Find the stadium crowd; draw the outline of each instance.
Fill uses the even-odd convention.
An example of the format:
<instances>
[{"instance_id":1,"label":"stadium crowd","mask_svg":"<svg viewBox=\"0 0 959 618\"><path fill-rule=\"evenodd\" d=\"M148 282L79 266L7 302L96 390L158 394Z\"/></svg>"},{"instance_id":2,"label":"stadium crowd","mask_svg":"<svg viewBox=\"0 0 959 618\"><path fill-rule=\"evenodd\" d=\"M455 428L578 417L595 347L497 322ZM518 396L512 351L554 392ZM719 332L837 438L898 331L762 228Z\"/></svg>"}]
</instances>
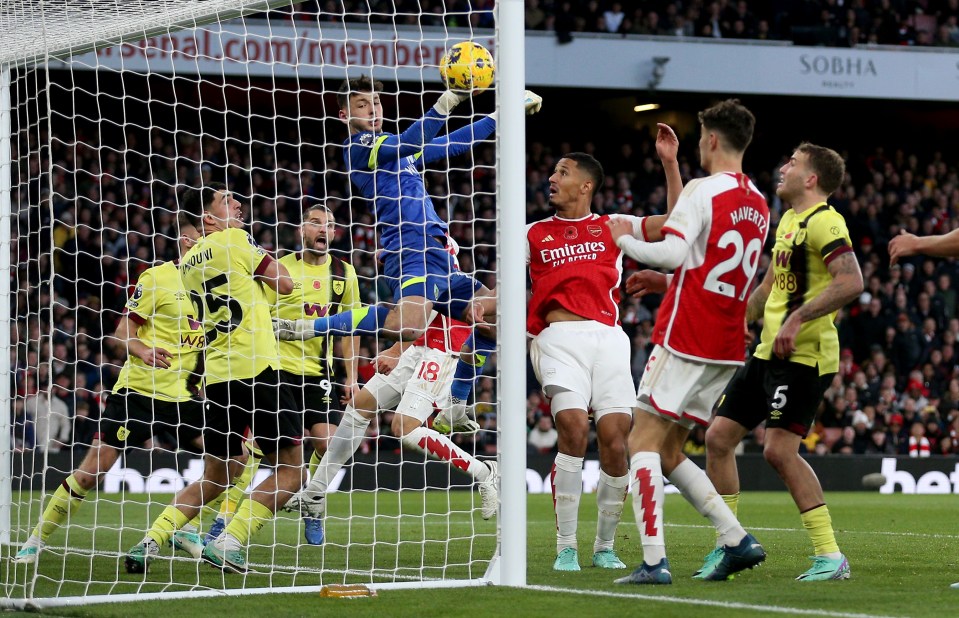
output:
<instances>
[{"instance_id":1,"label":"stadium crowd","mask_svg":"<svg viewBox=\"0 0 959 618\"><path fill-rule=\"evenodd\" d=\"M897 45L954 47L959 45L959 1L949 0L649 0L640 3L620 0L526 0L526 29L556 32L559 42L570 43L578 33L600 33L618 35L646 35L787 41L802 45L853 47L861 45ZM489 28L493 26L493 0L349 0L342 2L317 0L297 5L293 14L297 19L309 20L338 21L403 25Z\"/></svg>"},{"instance_id":2,"label":"stadium crowd","mask_svg":"<svg viewBox=\"0 0 959 618\"><path fill-rule=\"evenodd\" d=\"M366 203L351 196L339 146L316 149L320 156L301 163L297 149L276 148L264 141L200 140L178 133L176 145L160 135L122 135L113 143L80 133L69 148L57 140L50 152L52 176L46 174L47 160L27 159L21 172L32 170L31 181L18 185L13 197L18 226L13 286L15 323L12 328L15 405L13 424L17 448L54 451L89 445L105 397L123 362L124 350L109 339L139 273L158 260L176 260L174 187L223 178L246 204L252 233L265 248L280 255L300 248L297 227L302 206L313 198L327 198L341 224L333 248L356 265L365 303L385 298L374 286L376 237ZM833 202L846 218L867 286L859 301L841 312L842 370L825 396L821 419L805 442L808 451L825 454L894 453L922 456L959 453L959 316L956 309L959 268L955 260L913 258L890 269L885 246L901 228L919 234L941 233L959 227L959 174L940 152L910 152L876 147L861 154L846 153L849 173ZM665 212L666 193L651 134L627 142L585 143L551 142L541 138L529 144L526 193L528 221L548 216L548 175L562 154L576 149L593 153L606 164L606 183L595 199L595 212L649 214ZM493 143L477 146L471 161L428 170L427 183L440 214L453 220L450 234L460 242L462 267L493 286L495 261ZM624 300L620 317L634 344L633 369L637 377L645 364L659 297ZM555 433L547 407L531 377L527 410L531 452L555 450ZM477 450L496 452L495 382L484 376L476 390L477 414L484 431L460 441L478 440ZM773 191L781 161L770 161L766 169L753 170L756 184L769 197L774 225L783 210ZM701 176L695 157L695 136L685 135L680 149L683 178ZM386 450L399 448L387 417L371 425L370 434ZM153 140L152 155L137 155L132 145ZM687 451L702 453L702 434L693 433ZM373 357L381 344L366 339L362 356ZM276 141L297 144L293 130ZM50 434L50 442L37 444L34 436ZM760 281L769 260L765 256L756 279ZM752 436L752 445L762 443L762 431ZM363 370L367 379L374 369L368 363ZM627 262L627 272L643 266Z\"/></svg>"}]
</instances>

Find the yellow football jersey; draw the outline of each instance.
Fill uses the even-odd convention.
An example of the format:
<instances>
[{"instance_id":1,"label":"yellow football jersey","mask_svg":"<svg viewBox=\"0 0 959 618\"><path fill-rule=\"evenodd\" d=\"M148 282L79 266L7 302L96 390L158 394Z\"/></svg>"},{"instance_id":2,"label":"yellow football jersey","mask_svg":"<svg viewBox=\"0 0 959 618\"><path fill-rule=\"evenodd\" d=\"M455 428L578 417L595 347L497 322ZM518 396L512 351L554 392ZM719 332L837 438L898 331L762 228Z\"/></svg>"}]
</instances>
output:
<instances>
[{"instance_id":1,"label":"yellow football jersey","mask_svg":"<svg viewBox=\"0 0 959 618\"><path fill-rule=\"evenodd\" d=\"M205 379L208 384L252 378L268 368L279 369L278 348L272 325L270 305L263 291L269 287L253 278L272 259L254 240L251 235L241 229L231 228L204 236L182 259L179 268L184 285L202 322L206 340Z\"/></svg>"},{"instance_id":2,"label":"yellow football jersey","mask_svg":"<svg viewBox=\"0 0 959 618\"><path fill-rule=\"evenodd\" d=\"M342 275L333 276L331 265L336 258L330 256L324 264L313 266L302 260L302 252L285 255L280 261L288 270L294 282L294 289L291 294L279 296L271 289L266 290L268 299L273 303L273 312L276 317L293 320L322 317L331 312L336 313L361 308L357 276L353 266L340 260L343 267ZM318 337L305 341L279 341L281 369L290 373L313 377L331 378L333 373L333 347L329 337ZM331 308L331 294L341 299Z\"/></svg>"},{"instance_id":3,"label":"yellow football jersey","mask_svg":"<svg viewBox=\"0 0 959 618\"><path fill-rule=\"evenodd\" d=\"M778 227L773 254L774 282L765 306L763 331L755 355L768 361L772 358L774 340L787 316L822 292L833 279L828 271L828 264L837 257L852 250L850 237L843 217L831 207L823 203L798 215L791 209L785 212ZM795 343L797 349L788 360L809 366L818 366L820 375L838 372L840 350L834 312L802 324Z\"/></svg>"},{"instance_id":4,"label":"yellow football jersey","mask_svg":"<svg viewBox=\"0 0 959 618\"><path fill-rule=\"evenodd\" d=\"M204 342L203 331L175 264L167 262L148 269L141 274L133 293L126 303L127 314L138 326L136 337L148 346L161 348L171 353L170 367L165 369L148 366L136 356L129 355L123 366L113 390L128 389L149 397L172 402L189 400L192 396L187 385L187 380L197 364Z\"/></svg>"}]
</instances>

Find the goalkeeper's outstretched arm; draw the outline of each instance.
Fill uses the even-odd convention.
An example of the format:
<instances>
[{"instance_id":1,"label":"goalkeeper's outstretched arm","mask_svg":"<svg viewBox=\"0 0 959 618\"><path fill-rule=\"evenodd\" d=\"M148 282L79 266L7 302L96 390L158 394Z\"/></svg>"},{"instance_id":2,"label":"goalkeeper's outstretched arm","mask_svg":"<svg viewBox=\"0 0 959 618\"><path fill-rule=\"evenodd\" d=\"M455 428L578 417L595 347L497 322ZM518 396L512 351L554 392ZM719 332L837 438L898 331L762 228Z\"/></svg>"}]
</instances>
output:
<instances>
[{"instance_id":1,"label":"goalkeeper's outstretched arm","mask_svg":"<svg viewBox=\"0 0 959 618\"><path fill-rule=\"evenodd\" d=\"M496 112L493 113L475 122L454 131L448 135L436 137L424 146L419 164L423 165L437 160L449 158L465 153L477 142L484 140L494 133L496 126ZM542 97L527 89L524 98L524 106L527 115L535 114L542 108Z\"/></svg>"},{"instance_id":2,"label":"goalkeeper's outstretched arm","mask_svg":"<svg viewBox=\"0 0 959 618\"><path fill-rule=\"evenodd\" d=\"M429 142L436 137L454 107L469 97L469 93L459 93L447 90L440 97L431 109L423 116L398 135L385 134L376 136L376 140L372 146L375 155L370 159L376 161L380 164L390 163L404 157L419 154Z\"/></svg>"}]
</instances>

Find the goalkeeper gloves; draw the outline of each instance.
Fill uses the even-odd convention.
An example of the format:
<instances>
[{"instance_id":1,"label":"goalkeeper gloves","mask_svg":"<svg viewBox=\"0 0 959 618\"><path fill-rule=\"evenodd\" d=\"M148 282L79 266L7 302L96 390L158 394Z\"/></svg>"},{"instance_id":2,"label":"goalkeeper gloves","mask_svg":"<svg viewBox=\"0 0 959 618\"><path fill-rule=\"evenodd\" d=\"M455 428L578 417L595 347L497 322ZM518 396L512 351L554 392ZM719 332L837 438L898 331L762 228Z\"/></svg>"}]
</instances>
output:
<instances>
[{"instance_id":1,"label":"goalkeeper gloves","mask_svg":"<svg viewBox=\"0 0 959 618\"><path fill-rule=\"evenodd\" d=\"M538 95L530 90L525 90L524 100L525 110L527 115L531 115L537 113L542 108L542 97Z\"/></svg>"},{"instance_id":2,"label":"goalkeeper gloves","mask_svg":"<svg viewBox=\"0 0 959 618\"><path fill-rule=\"evenodd\" d=\"M442 116L449 116L452 110L459 104L469 98L470 94L468 91L456 91L448 90L441 94L439 98L434 105L433 109Z\"/></svg>"},{"instance_id":3,"label":"goalkeeper gloves","mask_svg":"<svg viewBox=\"0 0 959 618\"><path fill-rule=\"evenodd\" d=\"M531 115L537 113L542 108L542 97L529 90L526 90L524 96L524 107L527 115ZM495 111L488 115L489 117L498 122L498 113Z\"/></svg>"},{"instance_id":4,"label":"goalkeeper gloves","mask_svg":"<svg viewBox=\"0 0 959 618\"><path fill-rule=\"evenodd\" d=\"M317 336L313 319L300 319L296 320L278 319L273 319L273 326L274 332L278 340L283 341L301 341L311 339Z\"/></svg>"}]
</instances>

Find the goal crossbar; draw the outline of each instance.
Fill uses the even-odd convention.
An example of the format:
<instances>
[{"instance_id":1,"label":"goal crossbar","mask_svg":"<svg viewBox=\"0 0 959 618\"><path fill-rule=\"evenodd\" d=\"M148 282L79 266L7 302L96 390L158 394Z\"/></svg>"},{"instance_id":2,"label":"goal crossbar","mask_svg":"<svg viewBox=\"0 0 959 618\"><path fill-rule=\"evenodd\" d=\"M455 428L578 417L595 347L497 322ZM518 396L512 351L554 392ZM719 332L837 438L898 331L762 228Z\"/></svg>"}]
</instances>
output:
<instances>
[{"instance_id":1,"label":"goal crossbar","mask_svg":"<svg viewBox=\"0 0 959 618\"><path fill-rule=\"evenodd\" d=\"M298 4L304 0L130 0L121 4L113 0L40 0L34 3L21 3L0 14L0 65L9 64L16 66L27 65L54 59L62 59L133 40L141 40L159 34L235 18L283 6Z\"/></svg>"}]
</instances>

